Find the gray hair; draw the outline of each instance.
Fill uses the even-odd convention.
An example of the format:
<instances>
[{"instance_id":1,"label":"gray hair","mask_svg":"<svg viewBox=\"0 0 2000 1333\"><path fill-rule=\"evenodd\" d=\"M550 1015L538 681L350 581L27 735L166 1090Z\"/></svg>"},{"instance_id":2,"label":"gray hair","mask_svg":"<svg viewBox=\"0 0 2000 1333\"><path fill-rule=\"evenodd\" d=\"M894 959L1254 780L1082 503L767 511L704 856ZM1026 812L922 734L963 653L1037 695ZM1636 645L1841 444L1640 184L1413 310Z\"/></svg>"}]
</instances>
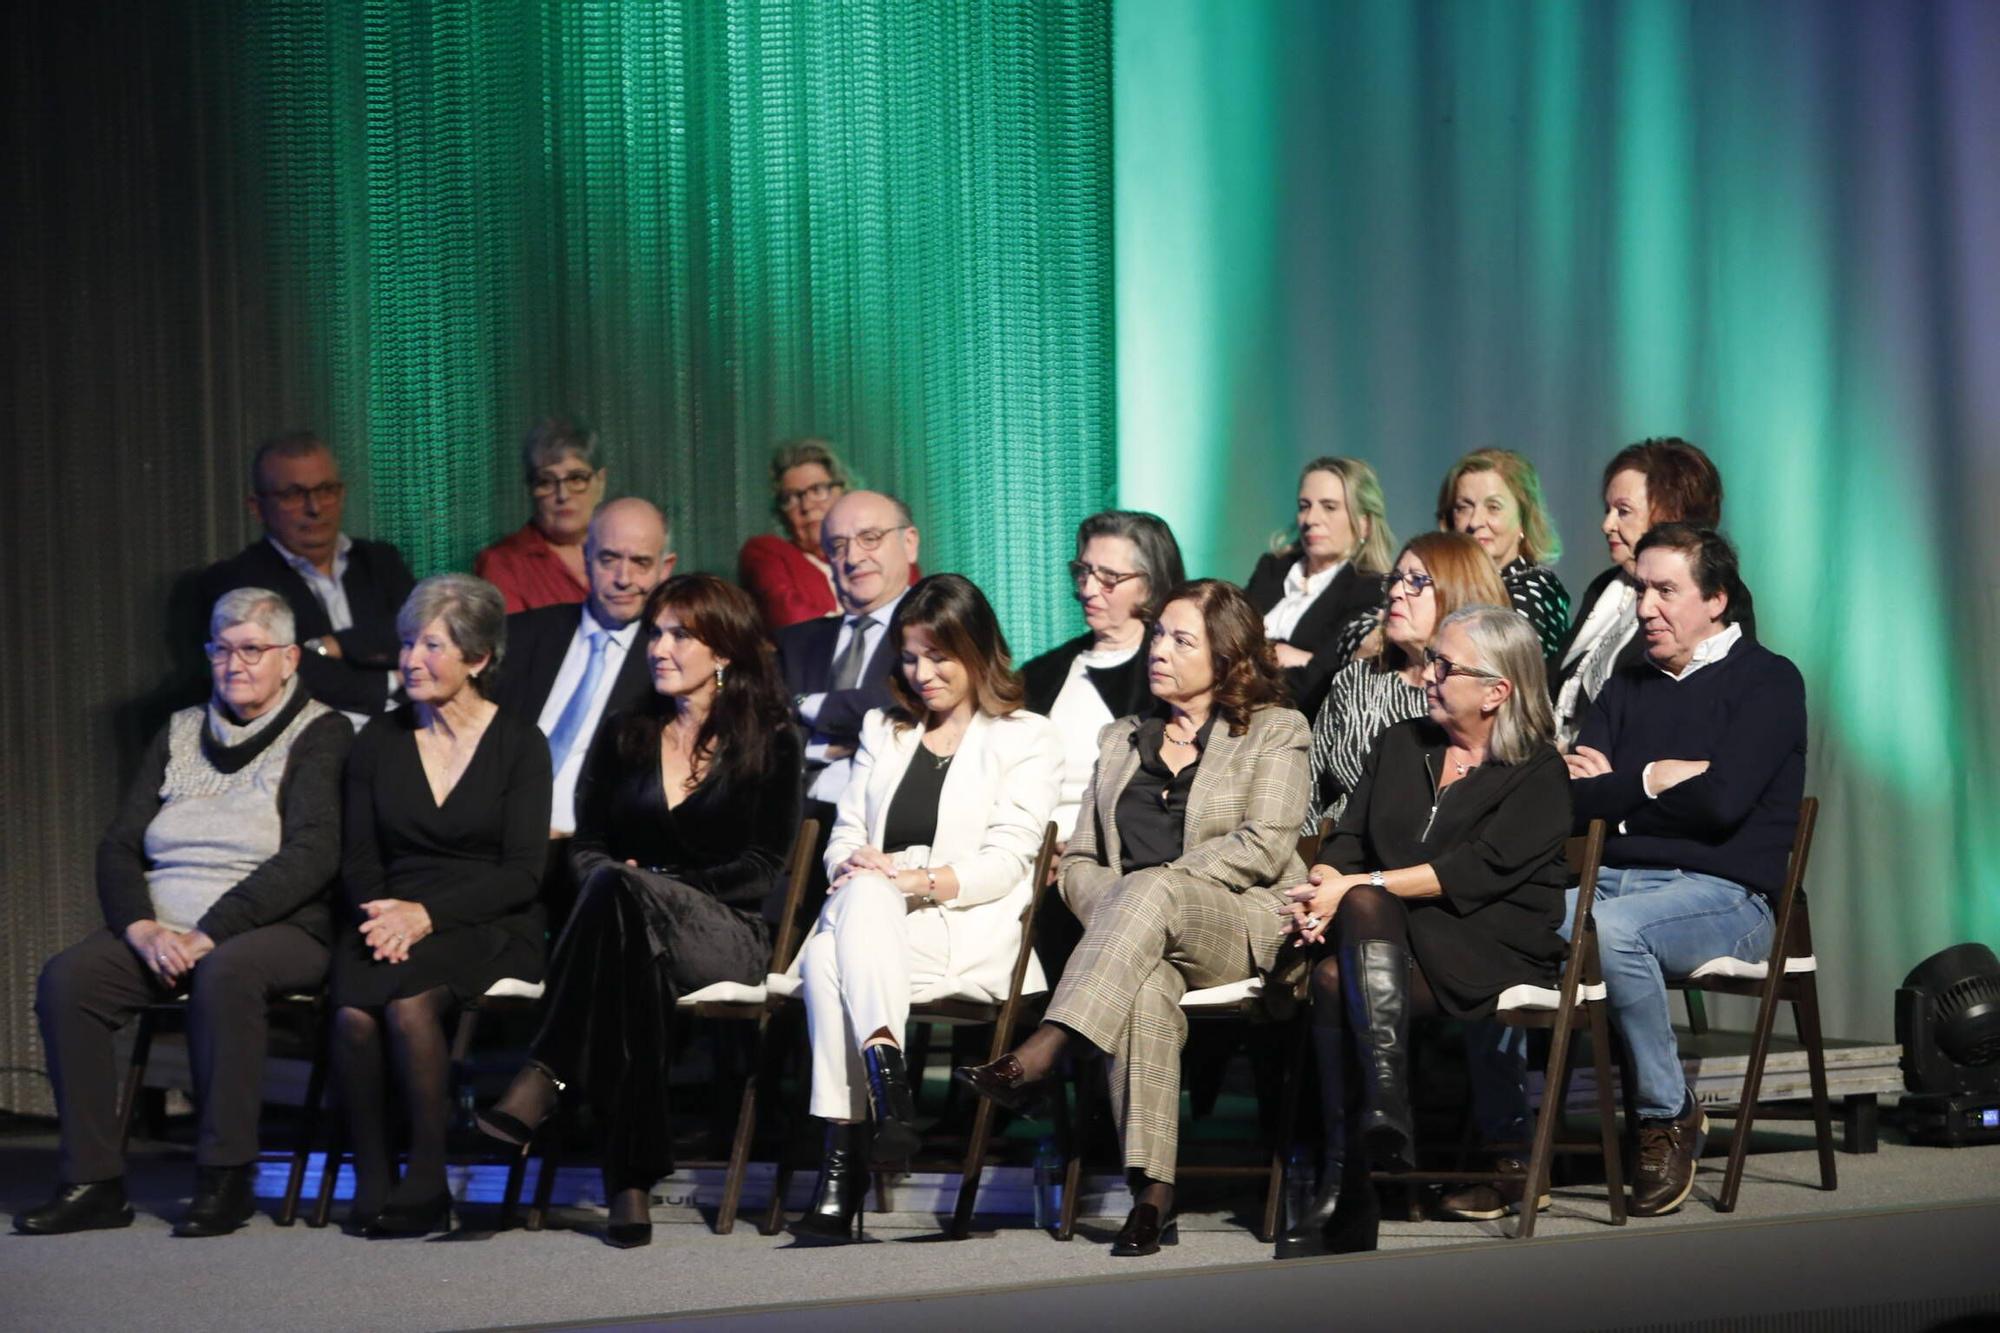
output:
<instances>
[{"instance_id":1,"label":"gray hair","mask_svg":"<svg viewBox=\"0 0 2000 1333\"><path fill-rule=\"evenodd\" d=\"M296 429L268 437L258 443L250 461L249 474L251 491L261 493L263 486L263 466L268 458L303 458L322 451L332 456L332 450L321 435L312 430Z\"/></svg>"},{"instance_id":2,"label":"gray hair","mask_svg":"<svg viewBox=\"0 0 2000 1333\"><path fill-rule=\"evenodd\" d=\"M1181 552L1169 525L1157 515L1143 511L1110 510L1091 515L1078 525L1076 547L1078 560L1091 539L1098 537L1122 538L1132 543L1139 572L1147 579L1147 596L1139 617L1149 623L1157 620L1168 592L1186 581Z\"/></svg>"},{"instance_id":3,"label":"gray hair","mask_svg":"<svg viewBox=\"0 0 2000 1333\"><path fill-rule=\"evenodd\" d=\"M466 659L491 658L483 674L490 679L504 656L506 628L505 598L494 585L473 575L446 573L430 576L417 584L397 614L397 630L402 639L412 638L434 620L441 620L450 638Z\"/></svg>"},{"instance_id":4,"label":"gray hair","mask_svg":"<svg viewBox=\"0 0 2000 1333\"><path fill-rule=\"evenodd\" d=\"M214 603L209 621L209 636L212 641L225 630L240 624L255 624L271 636L274 646L288 646L295 642L295 617L289 605L278 592L259 587L241 587L225 593Z\"/></svg>"},{"instance_id":5,"label":"gray hair","mask_svg":"<svg viewBox=\"0 0 2000 1333\"><path fill-rule=\"evenodd\" d=\"M836 453L830 441L813 437L803 437L782 442L774 451L769 466L773 497L773 511L782 517L782 507L777 494L785 473L794 468L809 465L818 465L828 473L830 484L845 490L856 488L859 482Z\"/></svg>"},{"instance_id":6,"label":"gray hair","mask_svg":"<svg viewBox=\"0 0 2000 1333\"><path fill-rule=\"evenodd\" d=\"M532 485L539 469L558 463L565 457L574 454L593 474L601 468L597 434L583 423L573 418L550 417L536 423L524 437L520 450L525 485Z\"/></svg>"},{"instance_id":7,"label":"gray hair","mask_svg":"<svg viewBox=\"0 0 2000 1333\"><path fill-rule=\"evenodd\" d=\"M1438 635L1450 626L1461 626L1481 659L1476 665L1509 681L1513 687L1498 713L1488 747L1491 758L1506 764L1519 764L1533 755L1538 748L1554 744L1554 720L1547 687L1545 662L1538 635L1523 615L1509 608L1476 604L1452 612L1438 625Z\"/></svg>"}]
</instances>

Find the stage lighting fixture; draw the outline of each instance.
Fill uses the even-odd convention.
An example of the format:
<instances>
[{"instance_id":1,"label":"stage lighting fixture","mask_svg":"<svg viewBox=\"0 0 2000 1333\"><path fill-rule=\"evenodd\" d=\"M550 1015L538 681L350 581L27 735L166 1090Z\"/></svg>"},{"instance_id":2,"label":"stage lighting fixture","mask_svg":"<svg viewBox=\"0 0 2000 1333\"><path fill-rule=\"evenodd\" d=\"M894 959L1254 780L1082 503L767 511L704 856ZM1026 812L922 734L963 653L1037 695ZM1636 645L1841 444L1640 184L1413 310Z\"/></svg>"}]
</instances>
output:
<instances>
[{"instance_id":1,"label":"stage lighting fixture","mask_svg":"<svg viewBox=\"0 0 2000 1333\"><path fill-rule=\"evenodd\" d=\"M1896 993L1895 1019L1907 1094L1900 1103L1904 1122L1914 1142L1951 1147L2000 1142L2000 959L1984 944L1964 943L1940 951L1912 970Z\"/></svg>"}]
</instances>

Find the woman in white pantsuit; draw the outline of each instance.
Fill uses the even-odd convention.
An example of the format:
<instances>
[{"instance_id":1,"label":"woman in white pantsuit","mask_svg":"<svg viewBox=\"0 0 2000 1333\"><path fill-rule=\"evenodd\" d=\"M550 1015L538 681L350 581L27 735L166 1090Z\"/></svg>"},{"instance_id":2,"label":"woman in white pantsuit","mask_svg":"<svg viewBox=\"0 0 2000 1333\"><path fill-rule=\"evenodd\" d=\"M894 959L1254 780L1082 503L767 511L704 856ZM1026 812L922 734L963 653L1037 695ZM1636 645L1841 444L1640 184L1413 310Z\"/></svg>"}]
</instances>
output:
<instances>
[{"instance_id":1,"label":"woman in white pantsuit","mask_svg":"<svg viewBox=\"0 0 2000 1333\"><path fill-rule=\"evenodd\" d=\"M846 1237L861 1209L869 1167L904 1161L918 1145L911 1091L901 1047L911 1002L949 996L996 1000L1004 997L1020 943L1020 918L1032 894L1031 867L1059 791L1062 749L1051 722L1022 708L1024 695L995 616L983 595L966 578L947 574L921 580L901 602L887 631L901 658L892 682L895 706L869 713L827 850L829 898L802 949L800 962L813 1056L811 1112L829 1122L825 1156L812 1202L794 1229L812 1237ZM1028 989L1045 985L1039 967L1031 961Z\"/></svg>"}]
</instances>

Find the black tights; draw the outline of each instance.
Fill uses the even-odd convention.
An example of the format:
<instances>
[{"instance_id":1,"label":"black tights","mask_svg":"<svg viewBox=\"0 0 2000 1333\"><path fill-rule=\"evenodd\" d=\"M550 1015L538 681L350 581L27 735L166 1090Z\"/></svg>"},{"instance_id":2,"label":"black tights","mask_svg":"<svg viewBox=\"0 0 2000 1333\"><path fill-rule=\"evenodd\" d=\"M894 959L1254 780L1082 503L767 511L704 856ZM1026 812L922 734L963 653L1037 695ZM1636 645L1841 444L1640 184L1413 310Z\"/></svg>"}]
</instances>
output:
<instances>
[{"instance_id":1,"label":"black tights","mask_svg":"<svg viewBox=\"0 0 2000 1333\"><path fill-rule=\"evenodd\" d=\"M1315 1051L1317 1058L1324 1134L1323 1163L1344 1159L1344 1124L1359 1083L1359 1052L1350 1036L1341 981L1341 957L1364 941L1382 939L1408 952L1409 909L1401 899L1369 884L1350 889L1342 898L1327 932L1326 952L1315 963L1312 974L1313 1001L1311 1011ZM1412 964L1409 973L1409 1011L1412 1019L1437 1012L1437 1002L1421 970Z\"/></svg>"},{"instance_id":2,"label":"black tights","mask_svg":"<svg viewBox=\"0 0 2000 1333\"><path fill-rule=\"evenodd\" d=\"M453 1005L449 990L442 986L388 1002L381 1010L342 1007L334 1020L334 1053L354 1151L356 1182L354 1196L355 1216L368 1216L386 1204L421 1204L446 1191L445 1146L450 1109L449 1094L450 1060L443 1022ZM389 1144L386 1077L392 1062L410 1119L408 1157L401 1183L395 1183Z\"/></svg>"}]
</instances>

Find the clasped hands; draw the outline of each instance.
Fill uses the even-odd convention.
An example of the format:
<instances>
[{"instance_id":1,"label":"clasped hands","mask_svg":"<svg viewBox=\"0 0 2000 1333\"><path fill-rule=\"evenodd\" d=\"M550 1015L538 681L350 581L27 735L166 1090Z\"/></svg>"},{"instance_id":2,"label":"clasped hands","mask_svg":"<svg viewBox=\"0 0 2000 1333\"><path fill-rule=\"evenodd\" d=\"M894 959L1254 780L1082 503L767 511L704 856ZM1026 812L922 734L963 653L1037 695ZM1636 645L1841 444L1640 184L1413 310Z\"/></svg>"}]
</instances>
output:
<instances>
[{"instance_id":1,"label":"clasped hands","mask_svg":"<svg viewBox=\"0 0 2000 1333\"><path fill-rule=\"evenodd\" d=\"M214 941L200 929L178 932L156 920L145 919L131 923L124 932L124 940L164 987L175 990L185 981L197 963L215 948Z\"/></svg>"},{"instance_id":2,"label":"clasped hands","mask_svg":"<svg viewBox=\"0 0 2000 1333\"><path fill-rule=\"evenodd\" d=\"M1294 936L1293 947L1319 943L1323 940L1341 900L1349 890L1368 881L1366 874L1342 874L1329 865L1317 864L1311 868L1307 882L1284 891L1286 903L1278 909L1284 933Z\"/></svg>"},{"instance_id":3,"label":"clasped hands","mask_svg":"<svg viewBox=\"0 0 2000 1333\"><path fill-rule=\"evenodd\" d=\"M858 875L865 873L875 873L886 879L900 892L910 899L931 892L931 878L921 869L899 868L892 856L871 845L863 845L839 865L829 883L829 892L836 891Z\"/></svg>"},{"instance_id":4,"label":"clasped hands","mask_svg":"<svg viewBox=\"0 0 2000 1333\"><path fill-rule=\"evenodd\" d=\"M1710 765L1708 760L1659 759L1651 762L1645 781L1648 795L1655 798L1674 787L1708 771ZM1608 775L1614 769L1607 756L1593 747L1579 745L1574 752L1562 756L1572 780Z\"/></svg>"},{"instance_id":5,"label":"clasped hands","mask_svg":"<svg viewBox=\"0 0 2000 1333\"><path fill-rule=\"evenodd\" d=\"M396 964L409 960L411 947L432 933L434 928L430 915L422 904L394 899L364 901L360 906L366 917L358 928L375 961Z\"/></svg>"}]
</instances>

